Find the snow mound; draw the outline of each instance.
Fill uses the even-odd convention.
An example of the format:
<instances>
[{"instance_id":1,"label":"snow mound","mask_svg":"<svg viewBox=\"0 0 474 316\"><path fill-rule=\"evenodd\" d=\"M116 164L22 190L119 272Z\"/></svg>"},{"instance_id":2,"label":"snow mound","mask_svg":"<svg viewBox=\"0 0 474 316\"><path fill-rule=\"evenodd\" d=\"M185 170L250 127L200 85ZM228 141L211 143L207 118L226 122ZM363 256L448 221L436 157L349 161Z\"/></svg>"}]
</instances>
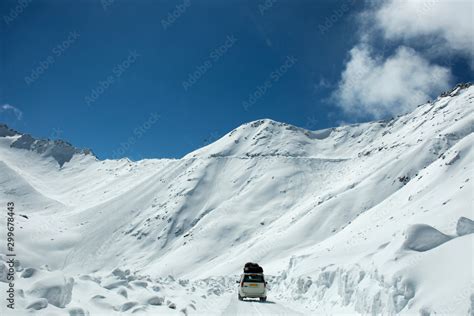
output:
<instances>
[{"instance_id":1,"label":"snow mound","mask_svg":"<svg viewBox=\"0 0 474 316\"><path fill-rule=\"evenodd\" d=\"M31 288L27 293L32 296L46 299L48 303L60 308L64 308L68 304L71 302L72 292L74 282L74 278L66 277L60 272L56 271L50 274L42 279L34 283Z\"/></svg>"},{"instance_id":2,"label":"snow mound","mask_svg":"<svg viewBox=\"0 0 474 316\"><path fill-rule=\"evenodd\" d=\"M110 279L112 280L108 280L101 285L106 289L110 290L118 288L124 286L128 286L128 282L125 280L116 280Z\"/></svg>"},{"instance_id":3,"label":"snow mound","mask_svg":"<svg viewBox=\"0 0 474 316\"><path fill-rule=\"evenodd\" d=\"M7 278L8 272L8 268L5 263L1 262L0 263L0 282L4 282L6 283L8 282Z\"/></svg>"},{"instance_id":4,"label":"snow mound","mask_svg":"<svg viewBox=\"0 0 474 316\"><path fill-rule=\"evenodd\" d=\"M124 297L124 298L128 298L128 294L126 289L125 287L121 287L117 289L117 294L118 294Z\"/></svg>"},{"instance_id":5,"label":"snow mound","mask_svg":"<svg viewBox=\"0 0 474 316\"><path fill-rule=\"evenodd\" d=\"M88 312L83 309L79 307L68 308L69 316L88 316L89 314Z\"/></svg>"},{"instance_id":6,"label":"snow mound","mask_svg":"<svg viewBox=\"0 0 474 316\"><path fill-rule=\"evenodd\" d=\"M146 304L159 306L163 304L164 302L164 298L159 296L153 296L147 299L146 300Z\"/></svg>"},{"instance_id":7,"label":"snow mound","mask_svg":"<svg viewBox=\"0 0 474 316\"><path fill-rule=\"evenodd\" d=\"M123 304L118 308L116 309L122 312L125 312L139 305L139 303L137 302L131 301Z\"/></svg>"},{"instance_id":8,"label":"snow mound","mask_svg":"<svg viewBox=\"0 0 474 316\"><path fill-rule=\"evenodd\" d=\"M22 271L21 276L23 278L30 278L37 274L38 272L38 270L34 268L27 268Z\"/></svg>"},{"instance_id":9,"label":"snow mound","mask_svg":"<svg viewBox=\"0 0 474 316\"><path fill-rule=\"evenodd\" d=\"M44 298L40 298L33 301L29 304L27 305L26 309L39 310L46 308L47 308L48 304L48 300Z\"/></svg>"},{"instance_id":10,"label":"snow mound","mask_svg":"<svg viewBox=\"0 0 474 316\"><path fill-rule=\"evenodd\" d=\"M406 238L402 246L403 249L406 249L421 252L427 251L437 247L453 238L442 233L433 227L429 225L423 224L417 224L409 227L405 234Z\"/></svg>"},{"instance_id":11,"label":"snow mound","mask_svg":"<svg viewBox=\"0 0 474 316\"><path fill-rule=\"evenodd\" d=\"M117 268L113 270L111 274L122 280L126 280L127 278L130 274L130 270L126 270L124 271L118 268Z\"/></svg>"},{"instance_id":12,"label":"snow mound","mask_svg":"<svg viewBox=\"0 0 474 316\"><path fill-rule=\"evenodd\" d=\"M457 223L456 230L456 232L458 236L463 236L465 235L474 233L474 221L470 220L471 219L464 217L460 217Z\"/></svg>"}]
</instances>

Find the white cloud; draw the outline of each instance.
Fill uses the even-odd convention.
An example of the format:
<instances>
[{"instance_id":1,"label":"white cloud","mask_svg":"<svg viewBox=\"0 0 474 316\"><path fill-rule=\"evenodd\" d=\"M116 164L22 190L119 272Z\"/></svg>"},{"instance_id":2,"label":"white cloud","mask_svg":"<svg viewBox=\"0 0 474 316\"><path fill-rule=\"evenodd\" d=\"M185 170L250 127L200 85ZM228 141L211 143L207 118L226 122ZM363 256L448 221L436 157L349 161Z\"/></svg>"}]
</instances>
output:
<instances>
[{"instance_id":1,"label":"white cloud","mask_svg":"<svg viewBox=\"0 0 474 316\"><path fill-rule=\"evenodd\" d=\"M315 84L315 89L317 90L321 90L326 89L333 88L333 84L331 84L331 82L325 78L321 76L319 82Z\"/></svg>"},{"instance_id":2,"label":"white cloud","mask_svg":"<svg viewBox=\"0 0 474 316\"><path fill-rule=\"evenodd\" d=\"M9 104L3 104L0 108L0 112L6 112L10 111L14 113L14 114L18 120L22 120L23 115L22 111L15 107Z\"/></svg>"},{"instance_id":3,"label":"white cloud","mask_svg":"<svg viewBox=\"0 0 474 316\"><path fill-rule=\"evenodd\" d=\"M369 115L378 118L390 115L394 115L409 111L419 104L427 101L449 87L452 83L451 67L453 58L465 58L474 70L474 2L470 0L365 0L369 8L361 13L358 20L359 42L349 53L349 58L342 73L338 86L332 95L337 104L347 112L359 116ZM395 45L399 45L393 54L387 57L386 46L390 49ZM380 38L385 41L380 43Z\"/></svg>"},{"instance_id":4,"label":"white cloud","mask_svg":"<svg viewBox=\"0 0 474 316\"><path fill-rule=\"evenodd\" d=\"M376 118L380 118L389 114L393 115L409 111L418 105L427 101L431 97L450 86L451 74L450 69L432 64L411 48L401 46L393 55L386 59L375 55L367 44L360 44L352 49L338 88L333 95L337 104L347 112L357 116L370 115Z\"/></svg>"},{"instance_id":5,"label":"white cloud","mask_svg":"<svg viewBox=\"0 0 474 316\"><path fill-rule=\"evenodd\" d=\"M444 43L443 48L449 51L462 53L472 60L474 49L474 24L473 20L474 12L474 2L470 0L388 0L373 13L377 24L386 39L417 40L421 37L428 37L439 40L439 42Z\"/></svg>"}]
</instances>

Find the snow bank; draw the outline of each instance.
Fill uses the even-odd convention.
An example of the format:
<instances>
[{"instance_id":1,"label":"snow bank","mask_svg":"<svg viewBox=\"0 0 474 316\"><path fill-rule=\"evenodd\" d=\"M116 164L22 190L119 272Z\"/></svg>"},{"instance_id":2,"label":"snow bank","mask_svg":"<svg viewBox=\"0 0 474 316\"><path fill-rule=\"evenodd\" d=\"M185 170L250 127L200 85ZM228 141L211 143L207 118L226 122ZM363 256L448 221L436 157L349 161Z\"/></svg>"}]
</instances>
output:
<instances>
[{"instance_id":1,"label":"snow bank","mask_svg":"<svg viewBox=\"0 0 474 316\"><path fill-rule=\"evenodd\" d=\"M8 281L7 277L8 273L8 269L9 270L7 266L4 262L0 261L0 282L2 282L7 283Z\"/></svg>"},{"instance_id":2,"label":"snow bank","mask_svg":"<svg viewBox=\"0 0 474 316\"><path fill-rule=\"evenodd\" d=\"M465 217L461 217L458 221L457 223L456 230L457 235L461 236L474 233L474 221L471 220Z\"/></svg>"},{"instance_id":3,"label":"snow bank","mask_svg":"<svg viewBox=\"0 0 474 316\"><path fill-rule=\"evenodd\" d=\"M452 239L453 238L442 233L436 229L428 225L424 224L417 224L409 227L405 234L406 238L404 244L403 242L402 248L405 249L417 251L421 251L421 252L430 250Z\"/></svg>"},{"instance_id":4,"label":"snow bank","mask_svg":"<svg viewBox=\"0 0 474 316\"><path fill-rule=\"evenodd\" d=\"M44 298L42 298L34 300L26 306L26 309L38 310L42 309L47 308L48 304L48 300Z\"/></svg>"},{"instance_id":5,"label":"snow bank","mask_svg":"<svg viewBox=\"0 0 474 316\"><path fill-rule=\"evenodd\" d=\"M69 277L65 277L61 272L57 271L53 272L46 277L40 280L35 282L27 292L27 294L40 298L46 299L48 303L60 308L66 307L71 301L73 287L74 283L74 279Z\"/></svg>"}]
</instances>

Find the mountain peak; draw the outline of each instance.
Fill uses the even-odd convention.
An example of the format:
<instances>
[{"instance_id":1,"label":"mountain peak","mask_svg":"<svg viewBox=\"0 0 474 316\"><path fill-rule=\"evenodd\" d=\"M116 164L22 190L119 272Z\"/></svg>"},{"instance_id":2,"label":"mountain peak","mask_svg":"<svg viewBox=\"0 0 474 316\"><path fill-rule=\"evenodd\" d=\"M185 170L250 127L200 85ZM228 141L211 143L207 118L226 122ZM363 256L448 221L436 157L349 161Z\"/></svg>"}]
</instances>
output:
<instances>
[{"instance_id":1,"label":"mountain peak","mask_svg":"<svg viewBox=\"0 0 474 316\"><path fill-rule=\"evenodd\" d=\"M272 156L301 157L312 156L312 150L310 146L314 140L322 140L329 136L333 129L328 129L321 131L314 132L285 123L280 122L269 119L260 119L242 125L232 131L213 143L205 147L188 154L185 158L208 157L239 157L244 158Z\"/></svg>"},{"instance_id":2,"label":"mountain peak","mask_svg":"<svg viewBox=\"0 0 474 316\"><path fill-rule=\"evenodd\" d=\"M297 127L293 125L287 123L281 122L266 118L257 120L241 125L239 128L246 128L251 127L249 128L257 129L261 127L266 128L266 127L281 128L292 130L298 130L305 131L305 129Z\"/></svg>"},{"instance_id":3,"label":"mountain peak","mask_svg":"<svg viewBox=\"0 0 474 316\"><path fill-rule=\"evenodd\" d=\"M452 97L458 95L461 90L467 89L473 85L473 83L469 82L465 82L467 83L460 83L451 89L440 94L440 97L446 97L450 96Z\"/></svg>"},{"instance_id":4,"label":"mountain peak","mask_svg":"<svg viewBox=\"0 0 474 316\"><path fill-rule=\"evenodd\" d=\"M257 128L263 125L282 126L286 126L290 124L280 122L267 118L263 118L265 119L259 119L245 124L242 126L249 126L253 128Z\"/></svg>"}]
</instances>

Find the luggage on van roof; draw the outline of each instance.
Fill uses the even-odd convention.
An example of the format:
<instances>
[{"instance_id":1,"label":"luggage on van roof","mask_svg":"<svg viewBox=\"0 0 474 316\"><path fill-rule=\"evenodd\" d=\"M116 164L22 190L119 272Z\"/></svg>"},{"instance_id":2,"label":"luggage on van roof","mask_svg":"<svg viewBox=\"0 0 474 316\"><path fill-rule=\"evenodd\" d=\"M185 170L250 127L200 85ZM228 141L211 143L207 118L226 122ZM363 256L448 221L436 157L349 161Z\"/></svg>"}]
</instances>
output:
<instances>
[{"instance_id":1,"label":"luggage on van roof","mask_svg":"<svg viewBox=\"0 0 474 316\"><path fill-rule=\"evenodd\" d=\"M256 263L249 262L245 264L244 269L244 273L263 273L263 268Z\"/></svg>"}]
</instances>

